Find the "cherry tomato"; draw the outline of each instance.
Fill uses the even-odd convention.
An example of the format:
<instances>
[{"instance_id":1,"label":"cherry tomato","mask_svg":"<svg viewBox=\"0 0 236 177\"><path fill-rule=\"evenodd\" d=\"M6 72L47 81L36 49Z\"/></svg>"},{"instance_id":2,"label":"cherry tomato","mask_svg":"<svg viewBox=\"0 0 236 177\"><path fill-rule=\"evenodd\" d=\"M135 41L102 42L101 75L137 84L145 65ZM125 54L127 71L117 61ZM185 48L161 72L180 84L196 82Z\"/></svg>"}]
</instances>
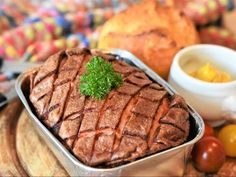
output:
<instances>
[{"instance_id":1,"label":"cherry tomato","mask_svg":"<svg viewBox=\"0 0 236 177\"><path fill-rule=\"evenodd\" d=\"M229 124L231 125L227 125L221 129L218 135L220 140L222 143L224 147L226 155L227 155L231 157L236 157L236 124Z\"/></svg>"},{"instance_id":2,"label":"cherry tomato","mask_svg":"<svg viewBox=\"0 0 236 177\"><path fill-rule=\"evenodd\" d=\"M205 131L203 137L210 136L215 136L214 130L208 123L204 121L205 125Z\"/></svg>"},{"instance_id":3,"label":"cherry tomato","mask_svg":"<svg viewBox=\"0 0 236 177\"><path fill-rule=\"evenodd\" d=\"M218 139L214 137L209 136L203 138L198 142L195 145L192 152L192 156L194 165L199 171L207 173L214 173L218 171L223 164L225 160L225 154L223 146L221 143Z\"/></svg>"}]
</instances>

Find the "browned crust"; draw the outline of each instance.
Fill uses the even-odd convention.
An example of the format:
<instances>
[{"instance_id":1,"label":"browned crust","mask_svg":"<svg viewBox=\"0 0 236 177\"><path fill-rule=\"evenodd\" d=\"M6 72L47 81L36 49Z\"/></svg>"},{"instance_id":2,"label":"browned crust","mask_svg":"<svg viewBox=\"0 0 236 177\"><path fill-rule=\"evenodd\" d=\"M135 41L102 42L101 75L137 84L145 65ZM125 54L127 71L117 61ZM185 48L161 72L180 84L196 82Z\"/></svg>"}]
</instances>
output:
<instances>
[{"instance_id":1,"label":"browned crust","mask_svg":"<svg viewBox=\"0 0 236 177\"><path fill-rule=\"evenodd\" d=\"M47 62L36 71L32 73L30 99L36 110L38 116L47 126L77 158L86 164L91 166L95 166L103 164L108 165L117 165L121 162L127 162L146 155L181 144L186 140L189 132L189 124L187 106L183 99L178 96L171 97L165 89L152 81L141 71L120 61L115 60L114 57L101 53L95 53L112 62L116 71L121 73L123 77L124 83L121 87L111 91L107 97L103 100L97 100L80 94L79 89L79 77L85 70L85 66L91 57L91 52L86 49L73 49L62 51L49 58ZM57 66L48 66L47 63L53 63Z\"/></svg>"}]
</instances>

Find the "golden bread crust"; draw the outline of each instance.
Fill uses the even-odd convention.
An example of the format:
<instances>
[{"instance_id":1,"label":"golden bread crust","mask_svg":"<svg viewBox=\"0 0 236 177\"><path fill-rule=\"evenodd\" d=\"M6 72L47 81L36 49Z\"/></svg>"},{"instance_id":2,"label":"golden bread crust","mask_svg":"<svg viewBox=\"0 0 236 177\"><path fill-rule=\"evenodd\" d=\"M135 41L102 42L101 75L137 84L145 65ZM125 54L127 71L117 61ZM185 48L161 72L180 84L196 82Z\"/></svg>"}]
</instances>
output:
<instances>
[{"instance_id":1,"label":"golden bread crust","mask_svg":"<svg viewBox=\"0 0 236 177\"><path fill-rule=\"evenodd\" d=\"M141 59L155 71L163 77L167 78L172 60L176 52L182 48L199 42L198 35L192 22L189 18L183 15L179 10L172 7L162 7L154 0L149 0L147 1L143 1L139 4L133 5L126 10L118 14L106 22L102 29L98 44L99 48L119 48L127 50L131 52Z\"/></svg>"}]
</instances>

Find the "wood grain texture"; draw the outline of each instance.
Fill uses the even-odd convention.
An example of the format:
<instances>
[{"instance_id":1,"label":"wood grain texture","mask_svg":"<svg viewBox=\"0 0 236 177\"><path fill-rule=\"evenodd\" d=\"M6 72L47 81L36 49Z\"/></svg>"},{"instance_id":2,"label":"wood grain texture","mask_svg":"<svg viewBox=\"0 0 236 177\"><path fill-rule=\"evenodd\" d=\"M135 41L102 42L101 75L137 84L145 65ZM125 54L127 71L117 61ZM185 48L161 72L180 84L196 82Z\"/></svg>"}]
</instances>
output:
<instances>
[{"instance_id":1,"label":"wood grain texture","mask_svg":"<svg viewBox=\"0 0 236 177\"><path fill-rule=\"evenodd\" d=\"M211 174L207 175L203 173L196 170L193 165L192 161L189 158L189 161L187 165L184 177L203 177L207 176L220 177L235 177L236 175L236 158L231 158L227 157L226 160L223 165L220 169L216 174Z\"/></svg>"},{"instance_id":2,"label":"wood grain texture","mask_svg":"<svg viewBox=\"0 0 236 177\"><path fill-rule=\"evenodd\" d=\"M68 176L67 172L66 172L53 154L50 150L45 143L37 133L33 126L33 125L31 121L28 117L26 110L23 110L18 123L17 128L17 136L16 134L17 139L16 143L17 151L20 161L22 165L30 177L31 176Z\"/></svg>"},{"instance_id":3,"label":"wood grain texture","mask_svg":"<svg viewBox=\"0 0 236 177\"><path fill-rule=\"evenodd\" d=\"M217 177L219 176L220 177L224 176L231 177L235 177L236 175L236 158L227 158L226 161L216 175L213 176Z\"/></svg>"},{"instance_id":4,"label":"wood grain texture","mask_svg":"<svg viewBox=\"0 0 236 177\"><path fill-rule=\"evenodd\" d=\"M185 171L184 177L204 177L205 176L204 173L202 173L196 170L193 166L191 161L189 160L186 168Z\"/></svg>"},{"instance_id":5,"label":"wood grain texture","mask_svg":"<svg viewBox=\"0 0 236 177\"><path fill-rule=\"evenodd\" d=\"M22 106L19 100L15 100L10 104L1 112L0 119L0 176L27 176L27 175L24 170L21 166L18 160L18 158L15 149L15 129L17 121L19 117L19 115L22 110Z\"/></svg>"},{"instance_id":6,"label":"wood grain texture","mask_svg":"<svg viewBox=\"0 0 236 177\"><path fill-rule=\"evenodd\" d=\"M69 176L56 158L38 134L33 125L25 110L22 111L22 106L19 101L20 100L15 100L0 113L0 176L65 176ZM227 176L232 177L236 176L236 158L228 158L224 164L217 174L210 175L216 177ZM201 173L194 168L192 163L190 158L185 172L185 177L201 177L208 176L203 173Z\"/></svg>"}]
</instances>

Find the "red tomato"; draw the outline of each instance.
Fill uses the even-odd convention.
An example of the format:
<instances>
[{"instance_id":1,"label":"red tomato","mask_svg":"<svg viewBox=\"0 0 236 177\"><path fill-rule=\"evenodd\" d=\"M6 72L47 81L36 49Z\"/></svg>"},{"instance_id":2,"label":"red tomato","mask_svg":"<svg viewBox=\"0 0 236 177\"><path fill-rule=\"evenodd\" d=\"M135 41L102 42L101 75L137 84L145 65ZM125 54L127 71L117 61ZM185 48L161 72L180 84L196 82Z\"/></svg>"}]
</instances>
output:
<instances>
[{"instance_id":1,"label":"red tomato","mask_svg":"<svg viewBox=\"0 0 236 177\"><path fill-rule=\"evenodd\" d=\"M204 121L205 125L205 131L203 137L210 136L215 136L214 130L208 123Z\"/></svg>"},{"instance_id":2,"label":"red tomato","mask_svg":"<svg viewBox=\"0 0 236 177\"><path fill-rule=\"evenodd\" d=\"M218 171L223 164L225 160L225 154L223 146L221 143L218 139L214 137L209 136L203 138L198 142L195 145L192 152L192 156L194 165L198 170L207 173L214 173Z\"/></svg>"}]
</instances>

